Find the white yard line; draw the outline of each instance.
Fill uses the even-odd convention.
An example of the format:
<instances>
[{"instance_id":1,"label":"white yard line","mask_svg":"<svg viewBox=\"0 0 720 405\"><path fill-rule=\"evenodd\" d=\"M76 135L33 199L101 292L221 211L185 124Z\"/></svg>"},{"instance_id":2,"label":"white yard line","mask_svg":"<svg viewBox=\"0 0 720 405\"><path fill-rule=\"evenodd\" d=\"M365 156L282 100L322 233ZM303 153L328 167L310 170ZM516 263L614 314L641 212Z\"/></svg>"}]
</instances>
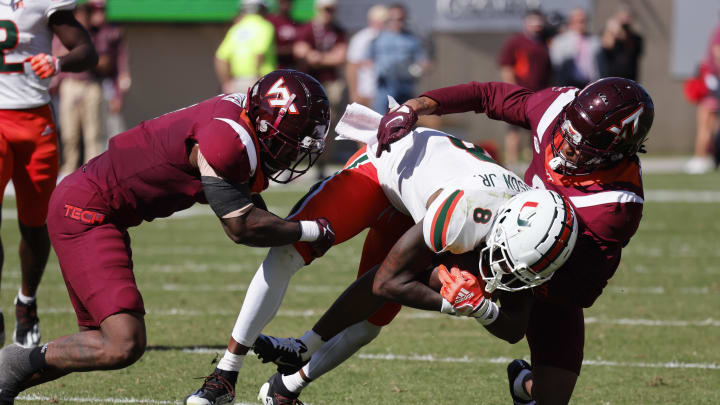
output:
<instances>
[{"instance_id":1,"label":"white yard line","mask_svg":"<svg viewBox=\"0 0 720 405\"><path fill-rule=\"evenodd\" d=\"M649 326L672 327L720 327L720 320L709 318L698 320L668 320L633 318L608 318L588 317L584 319L586 324L602 324L626 326ZM197 316L236 316L241 308L233 309L197 309L175 308L154 310L150 308L146 310L149 316L184 316L188 317ZM430 311L406 310L397 315L402 319L448 319L460 321L466 321L464 317L449 317L448 315ZM285 317L299 317L308 318L321 316L325 311L305 310L279 310L277 316ZM74 314L73 308L69 307L53 308L40 307L38 312L45 315L62 314Z\"/></svg>"},{"instance_id":2,"label":"white yard line","mask_svg":"<svg viewBox=\"0 0 720 405\"><path fill-rule=\"evenodd\" d=\"M433 362L456 363L475 363L506 364L514 359L504 357L488 358L479 358L463 357L459 358L445 357L438 357L431 355L414 355L410 356L391 354L359 354L358 357L362 359L375 360L404 361L418 361ZM605 360L584 360L582 365L617 367L629 367L652 368L675 369L697 369L720 370L720 364L712 363L685 363L676 361L659 363L633 362L621 362Z\"/></svg>"},{"instance_id":3,"label":"white yard line","mask_svg":"<svg viewBox=\"0 0 720 405\"><path fill-rule=\"evenodd\" d=\"M77 397L47 396L32 394L30 395L21 395L16 398L16 401L42 401L55 403L60 402L87 403L103 403L126 404L183 404L183 401L178 400L174 401L133 398L117 398L109 397L105 398L83 397ZM255 401L251 403L241 402L235 402L234 405L256 405Z\"/></svg>"},{"instance_id":4,"label":"white yard line","mask_svg":"<svg viewBox=\"0 0 720 405\"><path fill-rule=\"evenodd\" d=\"M442 363L469 363L506 364L513 360L512 358L503 357L487 358L462 356L464 357L439 357L431 354L419 355L402 355L389 353L383 354L368 354L360 353L357 357L361 359L372 360L405 361L418 361ZM644 362L622 362L598 359L596 360L584 360L582 365L617 367L663 368L666 369L697 369L720 370L720 364L712 363L687 363L675 361L667 362L650 363ZM207 347L196 347L191 349L183 349L183 353L196 354L221 353L225 351Z\"/></svg>"}]
</instances>

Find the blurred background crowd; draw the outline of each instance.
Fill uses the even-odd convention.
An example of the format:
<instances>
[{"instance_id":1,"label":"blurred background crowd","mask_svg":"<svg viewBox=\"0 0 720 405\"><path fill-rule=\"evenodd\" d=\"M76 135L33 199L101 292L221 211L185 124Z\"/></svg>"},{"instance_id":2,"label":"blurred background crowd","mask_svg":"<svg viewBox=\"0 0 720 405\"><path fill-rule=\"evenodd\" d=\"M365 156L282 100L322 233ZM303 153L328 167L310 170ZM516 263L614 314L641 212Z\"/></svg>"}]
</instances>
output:
<instances>
[{"instance_id":1,"label":"blurred background crowd","mask_svg":"<svg viewBox=\"0 0 720 405\"><path fill-rule=\"evenodd\" d=\"M80 0L75 16L91 33L100 58L97 67L91 72L62 74L53 81L54 104L61 131L62 176L105 149L109 137L142 120L222 92L244 92L262 75L279 68L299 69L314 76L324 85L330 99L335 124L349 102L358 102L385 114L389 95L401 103L428 89L472 81L502 80L536 90L551 86L583 86L603 76L619 76L639 81L653 95L658 113L649 144L650 153L688 155L682 169L690 173L702 173L716 169L720 156L718 113L720 109L720 1L700 0L691 4L677 0L545 0L507 0L496 2L439 0L399 1L338 0L175 0L171 10L163 0ZM519 167L530 159L530 133L523 129L478 119L426 117L420 124L449 130L485 147L508 167ZM357 147L347 142L331 142L315 176L329 175L326 165L342 163ZM59 41L53 52L64 52Z\"/></svg>"}]
</instances>

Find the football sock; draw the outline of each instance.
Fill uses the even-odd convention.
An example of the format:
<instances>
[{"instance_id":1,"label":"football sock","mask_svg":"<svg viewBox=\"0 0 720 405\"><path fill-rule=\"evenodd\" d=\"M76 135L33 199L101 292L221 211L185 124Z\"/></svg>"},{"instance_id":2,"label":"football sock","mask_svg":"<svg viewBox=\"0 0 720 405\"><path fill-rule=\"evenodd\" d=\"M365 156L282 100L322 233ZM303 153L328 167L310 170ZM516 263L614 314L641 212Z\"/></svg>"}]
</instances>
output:
<instances>
[{"instance_id":1,"label":"football sock","mask_svg":"<svg viewBox=\"0 0 720 405\"><path fill-rule=\"evenodd\" d=\"M282 378L283 383L287 389L291 392L296 394L301 392L303 388L304 388L311 383L303 379L299 371L291 375L283 375Z\"/></svg>"},{"instance_id":2,"label":"football sock","mask_svg":"<svg viewBox=\"0 0 720 405\"><path fill-rule=\"evenodd\" d=\"M31 304L35 301L36 297L35 296L29 297L31 296L27 296L22 293L22 289L21 287L18 291L17 296L18 300L22 303L26 305Z\"/></svg>"},{"instance_id":3,"label":"football sock","mask_svg":"<svg viewBox=\"0 0 720 405\"><path fill-rule=\"evenodd\" d=\"M233 353L226 349L225 353L221 360L218 363L217 368L221 370L235 372L239 371L242 366L245 356L246 355L237 355Z\"/></svg>"},{"instance_id":4,"label":"football sock","mask_svg":"<svg viewBox=\"0 0 720 405\"><path fill-rule=\"evenodd\" d=\"M306 376L312 380L316 380L320 376L336 367L350 357L362 347L378 336L382 327L374 325L366 321L362 321L347 328L324 344L313 355L309 363L304 366L303 370Z\"/></svg>"},{"instance_id":5,"label":"football sock","mask_svg":"<svg viewBox=\"0 0 720 405\"><path fill-rule=\"evenodd\" d=\"M302 359L306 360L309 358L325 343L322 339L317 333L312 330L308 330L303 336L299 338L305 345L307 347L307 351L301 355Z\"/></svg>"},{"instance_id":6,"label":"football sock","mask_svg":"<svg viewBox=\"0 0 720 405\"><path fill-rule=\"evenodd\" d=\"M240 344L248 347L252 346L262 330L274 317L282 301L291 278L295 272L304 266L304 261L301 256L292 245L271 248L249 286L241 309L232 332L232 337Z\"/></svg>"},{"instance_id":7,"label":"football sock","mask_svg":"<svg viewBox=\"0 0 720 405\"><path fill-rule=\"evenodd\" d=\"M525 387L525 382L531 378L531 370L522 370L515 379L513 383L513 391L517 397L525 401L529 401L532 399L530 395L527 391Z\"/></svg>"}]
</instances>

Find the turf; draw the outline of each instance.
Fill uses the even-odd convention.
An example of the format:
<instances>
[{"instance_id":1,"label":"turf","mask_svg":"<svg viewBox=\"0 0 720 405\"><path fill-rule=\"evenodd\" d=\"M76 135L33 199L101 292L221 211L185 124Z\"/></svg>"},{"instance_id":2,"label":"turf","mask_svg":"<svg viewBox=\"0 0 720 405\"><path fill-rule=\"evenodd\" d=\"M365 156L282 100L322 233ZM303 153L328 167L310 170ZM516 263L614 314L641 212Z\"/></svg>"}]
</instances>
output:
<instances>
[{"instance_id":1,"label":"turf","mask_svg":"<svg viewBox=\"0 0 720 405\"><path fill-rule=\"evenodd\" d=\"M623 253L622 263L606 292L587 313L585 361L572 404L720 404L720 325L717 318L720 307L720 227L718 201L701 203L652 201L672 191L693 195L700 192L720 194L720 174L696 176L672 175L645 175L646 200L641 228ZM248 285L266 250L234 245L226 238L213 215L206 215L154 221L131 230L136 277L146 304L149 350L141 360L123 371L80 373L28 390L16 403L178 403L201 384L196 378L211 372L214 353L223 350ZM509 404L505 367L510 358L528 356L525 340L513 346L493 338L472 321L406 309L377 339L357 356L306 389L301 399L312 404L458 404ZM277 317L265 331L276 335L299 335L308 329L353 278L363 236L331 250L326 257L297 273ZM75 320L55 258L51 258L40 292L39 309L44 340L76 331ZM12 299L19 283L18 232L14 220L6 218L1 231L6 254L0 301L5 312L7 331L12 331ZM241 373L236 401L254 403L257 389L275 370L249 356ZM285 214L302 193L296 189L272 189L265 194L268 203L278 214ZM14 207L13 199L5 199L5 211ZM192 352L197 347L212 349Z\"/></svg>"}]
</instances>

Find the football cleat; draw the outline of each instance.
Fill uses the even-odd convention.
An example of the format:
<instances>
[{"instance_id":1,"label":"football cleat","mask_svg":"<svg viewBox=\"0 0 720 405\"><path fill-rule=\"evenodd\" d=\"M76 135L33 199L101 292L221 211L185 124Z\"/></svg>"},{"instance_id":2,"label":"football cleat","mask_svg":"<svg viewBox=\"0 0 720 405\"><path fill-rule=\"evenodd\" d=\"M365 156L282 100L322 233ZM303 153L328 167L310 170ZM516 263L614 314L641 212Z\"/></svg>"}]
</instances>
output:
<instances>
[{"instance_id":1,"label":"football cleat","mask_svg":"<svg viewBox=\"0 0 720 405\"><path fill-rule=\"evenodd\" d=\"M34 370L29 360L29 351L33 349L24 348L15 344L11 344L0 350L0 405L14 404L14 398L18 395L26 381L33 375L36 370Z\"/></svg>"},{"instance_id":2,"label":"football cleat","mask_svg":"<svg viewBox=\"0 0 720 405\"><path fill-rule=\"evenodd\" d=\"M281 373L276 373L265 383L262 385L258 394L258 400L265 405L304 405L298 398L300 394L298 393L294 393L288 390L283 383Z\"/></svg>"},{"instance_id":3,"label":"football cleat","mask_svg":"<svg viewBox=\"0 0 720 405\"><path fill-rule=\"evenodd\" d=\"M215 372L205 378L204 382L200 389L185 398L184 404L189 405L214 405L231 404L235 397L235 389L232 383L218 373Z\"/></svg>"},{"instance_id":4,"label":"football cleat","mask_svg":"<svg viewBox=\"0 0 720 405\"><path fill-rule=\"evenodd\" d=\"M514 405L536 405L535 401L531 399L527 400L522 398L516 394L515 385L516 381L520 378L519 384L525 383L525 376L531 372L532 368L527 362L521 359L515 359L508 365L507 370L510 392Z\"/></svg>"},{"instance_id":5,"label":"football cleat","mask_svg":"<svg viewBox=\"0 0 720 405\"><path fill-rule=\"evenodd\" d=\"M303 367L309 360L302 357L303 353L307 352L307 346L300 340L292 337L288 338L277 338L272 336L260 334L254 343L253 350L264 363L272 362L277 365L277 371L284 375L293 374Z\"/></svg>"},{"instance_id":6,"label":"football cleat","mask_svg":"<svg viewBox=\"0 0 720 405\"><path fill-rule=\"evenodd\" d=\"M39 326L39 319L37 315L37 305L36 300L29 304L22 303L16 296L14 303L16 307L16 325L13 334L13 342L18 345L27 348L36 347L40 344L41 336Z\"/></svg>"}]
</instances>

